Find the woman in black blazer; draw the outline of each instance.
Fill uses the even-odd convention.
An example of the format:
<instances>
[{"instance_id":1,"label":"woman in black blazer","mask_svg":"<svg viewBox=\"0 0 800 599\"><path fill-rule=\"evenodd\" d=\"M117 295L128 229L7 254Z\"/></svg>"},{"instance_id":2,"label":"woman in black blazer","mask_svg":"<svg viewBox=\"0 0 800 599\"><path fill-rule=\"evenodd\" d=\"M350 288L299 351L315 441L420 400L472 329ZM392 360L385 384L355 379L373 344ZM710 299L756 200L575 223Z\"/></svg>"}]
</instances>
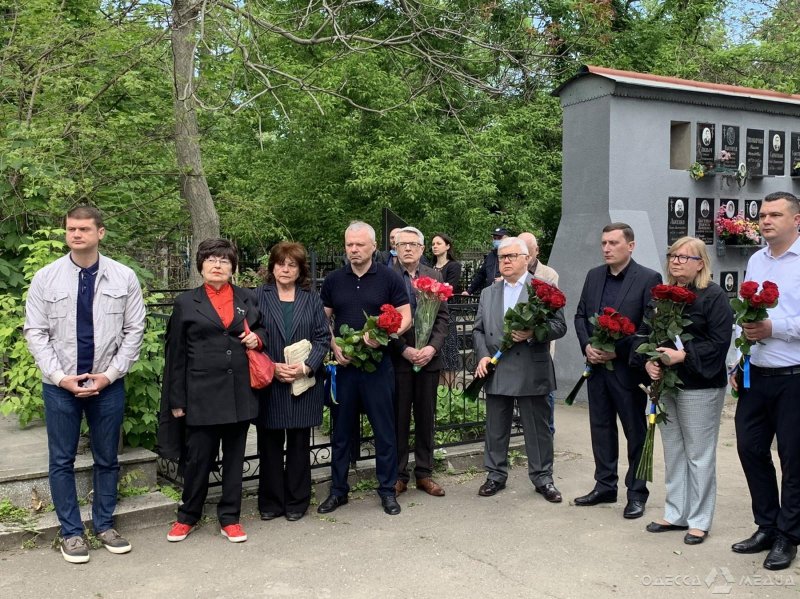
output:
<instances>
[{"instance_id":1,"label":"woman in black blazer","mask_svg":"<svg viewBox=\"0 0 800 599\"><path fill-rule=\"evenodd\" d=\"M177 296L167 328L161 419L159 431L159 452L167 457L180 457L184 481L184 490L176 521L167 535L169 542L183 541L201 517L208 490L208 478L222 444L222 495L216 509L222 534L234 543L248 539L239 523L242 492L242 472L248 428L258 413L258 399L250 384L249 364L245 349L263 347L265 338L255 297L251 291L229 284L237 265L236 249L228 240L210 239L199 243L196 259L197 268L203 277L204 285ZM185 437L169 434L185 426ZM252 332L245 333L245 322Z\"/></svg>"},{"instance_id":2,"label":"woman in black blazer","mask_svg":"<svg viewBox=\"0 0 800 599\"><path fill-rule=\"evenodd\" d=\"M447 234L437 233L431 238L431 247L435 262L433 268L441 273L443 282L450 284L453 288L454 295L461 292L460 282L462 270L462 264L455 259L452 247L453 241ZM456 319L451 314L448 334L441 352L442 368L439 383L452 387L458 372L462 368L457 343Z\"/></svg>"},{"instance_id":3,"label":"woman in black blazer","mask_svg":"<svg viewBox=\"0 0 800 599\"><path fill-rule=\"evenodd\" d=\"M309 290L310 280L306 251L300 243L281 242L273 247L270 254L266 284L256 290L259 308L264 316L267 332L267 352L276 364L275 377L272 384L264 391L257 425L260 468L258 503L262 520L271 520L284 514L288 521L300 520L307 511L311 498L310 429L322 423L324 376L324 360L329 350L330 330L319 295ZM302 363L286 364L284 347L307 339L311 344L310 354ZM292 395L292 381L314 376L315 384L298 395ZM286 447L286 460L284 464L284 443Z\"/></svg>"}]
</instances>

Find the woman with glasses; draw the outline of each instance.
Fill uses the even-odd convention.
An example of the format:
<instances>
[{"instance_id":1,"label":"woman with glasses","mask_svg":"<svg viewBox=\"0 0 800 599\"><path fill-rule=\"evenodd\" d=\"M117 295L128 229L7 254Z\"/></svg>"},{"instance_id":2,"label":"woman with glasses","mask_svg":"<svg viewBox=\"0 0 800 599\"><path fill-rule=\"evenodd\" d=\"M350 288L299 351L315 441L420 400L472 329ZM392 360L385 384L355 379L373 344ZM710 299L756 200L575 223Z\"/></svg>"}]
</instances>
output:
<instances>
[{"instance_id":1,"label":"woman with glasses","mask_svg":"<svg viewBox=\"0 0 800 599\"><path fill-rule=\"evenodd\" d=\"M683 385L676 395L663 394L661 400L668 419L660 424L665 463L665 478L666 492L664 518L648 524L647 532L687 531L683 542L689 545L701 544L708 535L713 519L716 497L716 447L727 382L726 359L732 336L733 314L726 294L719 285L711 281L710 261L703 241L693 237L682 237L671 246L667 255L667 284L685 286L696 294L696 300L684 309L684 318L691 322L683 329L692 339L657 348L674 368ZM632 352L631 362L644 368L651 379L656 380L662 377L661 362L647 361L646 356ZM638 334L649 335L649 328L643 324Z\"/></svg>"},{"instance_id":2,"label":"woman with glasses","mask_svg":"<svg viewBox=\"0 0 800 599\"><path fill-rule=\"evenodd\" d=\"M200 243L196 255L196 266L204 281L200 287L183 293L176 298L167 328L158 453L165 457L179 459L184 481L184 488L177 518L166 537L170 542L182 541L193 530L202 516L208 490L209 478L222 445L222 494L216 509L222 536L233 542L247 541L247 537L240 524L243 464L249 423L258 415L258 399L250 384L250 373L246 349L261 349L266 339L255 297L252 291L230 284L237 265L237 255L234 245L223 239L209 239Z\"/></svg>"}]
</instances>

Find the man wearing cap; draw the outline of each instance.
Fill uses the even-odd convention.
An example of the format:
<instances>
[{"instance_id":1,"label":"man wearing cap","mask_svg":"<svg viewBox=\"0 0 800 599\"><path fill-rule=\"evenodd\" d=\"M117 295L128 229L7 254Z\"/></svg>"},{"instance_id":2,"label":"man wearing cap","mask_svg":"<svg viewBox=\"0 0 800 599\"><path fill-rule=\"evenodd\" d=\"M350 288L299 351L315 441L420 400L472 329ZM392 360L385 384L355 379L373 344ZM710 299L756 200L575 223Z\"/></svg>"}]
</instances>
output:
<instances>
[{"instance_id":1,"label":"man wearing cap","mask_svg":"<svg viewBox=\"0 0 800 599\"><path fill-rule=\"evenodd\" d=\"M476 272L471 282L462 295L473 295L481 292L482 290L501 278L499 261L497 257L497 252L501 241L508 236L508 229L501 227L492 230L492 250L484 256L484 260Z\"/></svg>"}]
</instances>

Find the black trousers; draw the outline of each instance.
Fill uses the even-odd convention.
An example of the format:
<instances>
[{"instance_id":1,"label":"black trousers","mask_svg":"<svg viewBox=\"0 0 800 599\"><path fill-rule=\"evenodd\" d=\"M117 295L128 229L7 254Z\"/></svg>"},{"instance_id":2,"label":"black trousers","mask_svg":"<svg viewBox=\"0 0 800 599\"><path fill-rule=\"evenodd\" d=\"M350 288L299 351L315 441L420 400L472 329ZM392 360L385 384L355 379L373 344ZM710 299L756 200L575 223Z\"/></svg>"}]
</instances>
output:
<instances>
[{"instance_id":1,"label":"black trousers","mask_svg":"<svg viewBox=\"0 0 800 599\"><path fill-rule=\"evenodd\" d=\"M305 513L309 507L311 495L310 434L310 428L280 429L270 429L259 426L257 430L258 436L258 449L260 460L258 494L258 506L260 512L273 512L277 513L294 512Z\"/></svg>"},{"instance_id":2,"label":"black trousers","mask_svg":"<svg viewBox=\"0 0 800 599\"><path fill-rule=\"evenodd\" d=\"M415 465L414 472L415 480L432 477L433 467L434 433L439 374L439 370L429 372L423 370L419 372L395 372L395 414L397 437L398 479L408 483L410 478L408 468L410 445L409 440L412 410L414 422L414 447Z\"/></svg>"},{"instance_id":3,"label":"black trousers","mask_svg":"<svg viewBox=\"0 0 800 599\"><path fill-rule=\"evenodd\" d=\"M208 493L209 475L213 468L221 443L222 449L222 495L217 507L217 516L221 526L238 523L240 518L242 491L243 464L248 430L250 425L249 421L235 423L203 426L186 426L186 453L183 472L184 486L182 497L182 504L178 509L177 521L185 524L194 525L202 517L204 504Z\"/></svg>"},{"instance_id":4,"label":"black trousers","mask_svg":"<svg viewBox=\"0 0 800 599\"><path fill-rule=\"evenodd\" d=\"M764 376L752 371L750 389L744 389L740 377L738 402L735 417L738 453L750 492L755 522L761 530L776 530L794 544L800 544L800 432L800 375L778 376ZM776 436L782 474L779 494L776 471L772 460L771 443Z\"/></svg>"},{"instance_id":5,"label":"black trousers","mask_svg":"<svg viewBox=\"0 0 800 599\"><path fill-rule=\"evenodd\" d=\"M618 487L618 478L619 440L618 435L617 418L618 416L627 442L628 468L625 478L628 500L646 501L649 495L645 481L635 479L635 472L639 462L646 435L647 427L645 412L647 401L645 393L638 388L630 389L621 385L613 374L601 366L595 368L594 372L587 382L588 387L590 426L592 445L595 464L595 489L599 492L616 492Z\"/></svg>"}]
</instances>

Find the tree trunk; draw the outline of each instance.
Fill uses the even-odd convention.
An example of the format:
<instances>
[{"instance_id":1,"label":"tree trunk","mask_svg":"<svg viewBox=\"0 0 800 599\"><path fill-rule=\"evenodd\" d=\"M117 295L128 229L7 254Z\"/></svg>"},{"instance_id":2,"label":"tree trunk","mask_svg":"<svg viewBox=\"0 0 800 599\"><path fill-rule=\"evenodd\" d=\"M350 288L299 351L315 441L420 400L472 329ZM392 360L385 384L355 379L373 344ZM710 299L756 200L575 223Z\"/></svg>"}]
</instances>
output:
<instances>
[{"instance_id":1,"label":"tree trunk","mask_svg":"<svg viewBox=\"0 0 800 599\"><path fill-rule=\"evenodd\" d=\"M195 63L194 58L197 15L202 3L195 0L172 0L172 33L171 42L174 70L174 101L176 157L180 175L180 194L187 204L192 227L192 245L190 259L190 285L195 286L201 284L201 277L194 267L194 257L199 243L204 239L220 237L219 218L203 171L193 90Z\"/></svg>"}]
</instances>

